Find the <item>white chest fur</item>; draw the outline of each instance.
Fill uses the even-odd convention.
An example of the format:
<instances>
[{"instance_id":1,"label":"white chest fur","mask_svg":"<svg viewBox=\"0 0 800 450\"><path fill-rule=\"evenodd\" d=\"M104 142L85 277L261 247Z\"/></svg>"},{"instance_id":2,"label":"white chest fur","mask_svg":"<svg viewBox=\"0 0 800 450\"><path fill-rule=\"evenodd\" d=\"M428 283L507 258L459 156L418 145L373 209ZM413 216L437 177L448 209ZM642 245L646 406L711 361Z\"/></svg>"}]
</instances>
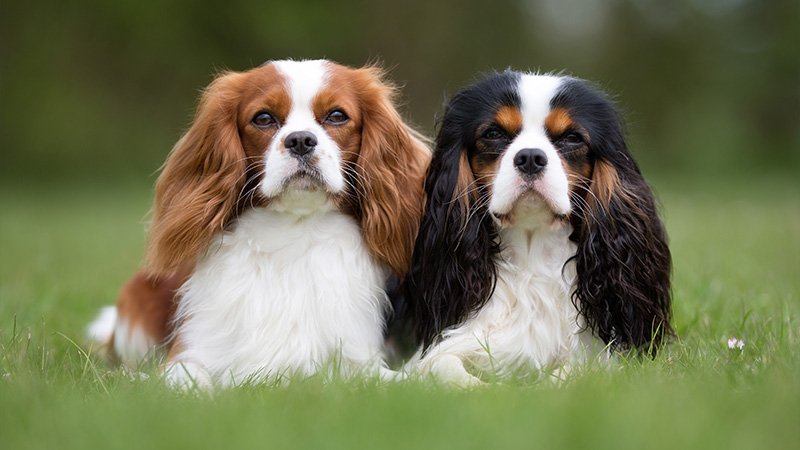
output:
<instances>
[{"instance_id":1,"label":"white chest fur","mask_svg":"<svg viewBox=\"0 0 800 450\"><path fill-rule=\"evenodd\" d=\"M179 321L178 340L183 349L173 360L201 367L217 383L228 385L250 380L272 379L284 375L310 375L332 362L345 367L375 367L379 364L385 311L389 303L383 290L386 273L370 255L362 240L358 225L352 218L336 211L319 212L303 215L263 209L251 209L244 213L233 228L214 240L206 257L198 262L197 268L182 289L177 316Z\"/></svg>"},{"instance_id":2,"label":"white chest fur","mask_svg":"<svg viewBox=\"0 0 800 450\"><path fill-rule=\"evenodd\" d=\"M452 362L445 362L443 370L436 370L436 359L442 356L446 359L455 356L473 373L495 373L500 376L536 372L543 368L557 368L567 363L582 359L595 344L590 332L583 332L578 313L572 302L571 295L575 278L574 265L564 263L576 253L575 244L569 241L570 226L539 231L534 232L512 228L501 231L501 241L504 247L495 292L483 308L465 322L444 332L442 341L429 350L421 361L422 367L452 375Z\"/></svg>"}]
</instances>

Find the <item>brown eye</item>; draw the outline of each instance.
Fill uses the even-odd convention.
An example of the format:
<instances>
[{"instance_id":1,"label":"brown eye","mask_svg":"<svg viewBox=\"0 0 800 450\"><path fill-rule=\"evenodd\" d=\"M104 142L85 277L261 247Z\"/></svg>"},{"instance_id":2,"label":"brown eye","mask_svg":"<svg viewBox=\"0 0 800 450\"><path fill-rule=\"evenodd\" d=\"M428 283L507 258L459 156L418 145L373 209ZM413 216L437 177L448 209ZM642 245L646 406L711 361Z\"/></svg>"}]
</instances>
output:
<instances>
[{"instance_id":1,"label":"brown eye","mask_svg":"<svg viewBox=\"0 0 800 450\"><path fill-rule=\"evenodd\" d=\"M560 140L563 143L572 145L581 144L585 142L583 136L578 133L572 132L563 136Z\"/></svg>"},{"instance_id":2,"label":"brown eye","mask_svg":"<svg viewBox=\"0 0 800 450\"><path fill-rule=\"evenodd\" d=\"M492 128L490 128L483 133L482 138L493 141L502 139L506 136L503 133L496 129Z\"/></svg>"},{"instance_id":3,"label":"brown eye","mask_svg":"<svg viewBox=\"0 0 800 450\"><path fill-rule=\"evenodd\" d=\"M277 122L271 114L267 112L261 112L253 116L252 123L258 127L267 127L278 124Z\"/></svg>"},{"instance_id":4,"label":"brown eye","mask_svg":"<svg viewBox=\"0 0 800 450\"><path fill-rule=\"evenodd\" d=\"M339 125L346 123L350 118L342 111L337 109L330 112L326 117L324 121L325 122L330 124Z\"/></svg>"}]
</instances>

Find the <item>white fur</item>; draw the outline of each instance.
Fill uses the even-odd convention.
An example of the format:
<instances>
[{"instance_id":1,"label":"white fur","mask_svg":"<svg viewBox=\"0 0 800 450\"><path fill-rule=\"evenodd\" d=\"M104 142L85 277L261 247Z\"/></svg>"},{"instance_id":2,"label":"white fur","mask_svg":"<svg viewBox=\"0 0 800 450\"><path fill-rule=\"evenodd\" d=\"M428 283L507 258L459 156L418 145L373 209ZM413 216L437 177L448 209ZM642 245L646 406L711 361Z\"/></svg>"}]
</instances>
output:
<instances>
[{"instance_id":1,"label":"white fur","mask_svg":"<svg viewBox=\"0 0 800 450\"><path fill-rule=\"evenodd\" d=\"M467 320L444 331L440 342L428 350L418 362L422 371L432 373L443 380L460 385L479 384L481 374L498 376L539 374L544 370L555 370L596 357L603 361L609 357L602 343L586 329L572 301L576 275L573 262L566 264L578 247L568 239L573 227L555 216L569 213L571 207L566 174L559 155L546 134L544 123L550 111L550 101L561 82L560 77L523 75L518 86L522 102L523 129L509 146L500 163L500 168L491 187L490 212L503 215L513 213L512 224L501 223L500 241L503 248L495 292L486 304ZM545 152L549 162L541 175L531 182L522 177L514 165L513 158L522 148L539 148Z\"/></svg>"},{"instance_id":2,"label":"white fur","mask_svg":"<svg viewBox=\"0 0 800 450\"><path fill-rule=\"evenodd\" d=\"M87 328L86 335L92 343L106 346L110 345L113 335L113 351L118 357L121 363L128 368L134 368L161 351L160 343L149 337L145 331L139 327L131 327L128 321L119 317L116 306L109 306L101 309L97 317Z\"/></svg>"},{"instance_id":3,"label":"white fur","mask_svg":"<svg viewBox=\"0 0 800 450\"><path fill-rule=\"evenodd\" d=\"M571 300L572 287L575 276L573 264L564 265L565 261L575 253L575 244L569 241L570 226L566 224L553 230L544 222L538 230L528 230L511 228L501 231L501 239L505 247L502 256L505 262L500 265L495 292L486 305L466 321L445 331L441 342L428 350L419 363L423 371L430 372L445 380L461 385L469 385L477 382L474 375L494 375L499 376L537 374L543 370L554 370L571 363L578 363L603 351L602 343L595 340L590 331L584 331L577 312ZM454 363L453 356L457 356L462 363L461 367Z\"/></svg>"},{"instance_id":4,"label":"white fur","mask_svg":"<svg viewBox=\"0 0 800 450\"><path fill-rule=\"evenodd\" d=\"M211 253L198 263L196 270L180 291L178 342L184 349L171 362L190 366L189 373L207 373L212 382L227 386L248 381L260 381L288 375L310 375L329 364L340 365L345 372L354 368L379 368L384 316L389 304L383 289L386 275L369 253L362 239L357 223L349 216L323 208L307 216L261 208L246 211L232 229L213 240ZM318 202L319 193L295 192L294 204ZM170 369L168 376L174 386L185 382L186 371Z\"/></svg>"},{"instance_id":5,"label":"white fur","mask_svg":"<svg viewBox=\"0 0 800 450\"><path fill-rule=\"evenodd\" d=\"M115 306L108 306L102 308L95 320L90 323L86 330L86 336L92 343L104 345L109 342L114 332L114 329L117 317L117 311Z\"/></svg>"},{"instance_id":6,"label":"white fur","mask_svg":"<svg viewBox=\"0 0 800 450\"><path fill-rule=\"evenodd\" d=\"M114 352L119 358L121 363L128 368L134 368L143 362L160 353L161 350L160 343L153 339L140 327L131 327L127 320L118 318L115 325L114 334Z\"/></svg>"}]
</instances>

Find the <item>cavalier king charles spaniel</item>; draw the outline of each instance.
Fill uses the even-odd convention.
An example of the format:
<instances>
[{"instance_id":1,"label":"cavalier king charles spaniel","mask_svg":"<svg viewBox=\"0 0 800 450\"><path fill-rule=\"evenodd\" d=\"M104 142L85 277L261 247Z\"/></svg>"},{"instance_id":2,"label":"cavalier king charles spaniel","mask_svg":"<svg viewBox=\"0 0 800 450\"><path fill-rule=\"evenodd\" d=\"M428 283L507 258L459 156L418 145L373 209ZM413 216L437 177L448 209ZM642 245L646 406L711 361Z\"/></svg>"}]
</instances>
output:
<instances>
[{"instance_id":1,"label":"cavalier king charles spaniel","mask_svg":"<svg viewBox=\"0 0 800 450\"><path fill-rule=\"evenodd\" d=\"M165 373L172 386L229 386L296 375L307 376L331 366L348 373L383 371L382 353L385 317L390 307L385 288L388 277L406 273L423 209L423 181L431 153L417 133L403 122L392 101L396 93L377 68L351 69L325 60L270 62L246 72L221 74L203 93L192 126L173 149L157 182L153 220L149 231L146 267L123 288L117 306L106 308L89 332L107 343L124 365L133 366L156 352L168 353Z\"/></svg>"},{"instance_id":2,"label":"cavalier king charles spaniel","mask_svg":"<svg viewBox=\"0 0 800 450\"><path fill-rule=\"evenodd\" d=\"M457 93L446 108L426 182L427 202L404 291L422 347L418 368L450 382L467 385L480 382L482 377L543 373L595 358L608 359L610 350L638 349L652 354L670 332L670 283L671 261L664 228L659 219L654 198L626 144L619 115L606 96L581 79L507 71L493 75Z\"/></svg>"}]
</instances>

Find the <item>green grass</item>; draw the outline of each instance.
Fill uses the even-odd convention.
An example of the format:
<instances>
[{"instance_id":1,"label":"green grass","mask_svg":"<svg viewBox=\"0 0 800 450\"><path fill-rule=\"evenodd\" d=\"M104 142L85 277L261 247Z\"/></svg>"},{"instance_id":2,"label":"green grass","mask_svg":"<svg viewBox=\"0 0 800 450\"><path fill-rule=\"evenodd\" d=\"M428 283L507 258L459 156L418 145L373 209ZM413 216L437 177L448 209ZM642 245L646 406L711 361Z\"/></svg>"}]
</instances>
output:
<instances>
[{"instance_id":1,"label":"green grass","mask_svg":"<svg viewBox=\"0 0 800 450\"><path fill-rule=\"evenodd\" d=\"M679 335L654 361L629 359L613 370L590 370L561 385L527 379L512 385L493 385L470 391L431 386L418 382L395 384L340 382L324 385L317 379L294 382L286 387L247 387L213 395L183 396L167 390L157 378L134 382L95 355L86 356L82 330L100 306L112 303L121 284L137 267L143 250L144 218L150 204L150 188L134 186L50 187L3 186L0 197L0 446L4 449L169 448L567 448L800 448L800 187L789 177L730 180L706 184L668 180L655 183L661 196L674 258L675 325ZM745 339L743 352L726 348L729 337Z\"/></svg>"}]
</instances>

